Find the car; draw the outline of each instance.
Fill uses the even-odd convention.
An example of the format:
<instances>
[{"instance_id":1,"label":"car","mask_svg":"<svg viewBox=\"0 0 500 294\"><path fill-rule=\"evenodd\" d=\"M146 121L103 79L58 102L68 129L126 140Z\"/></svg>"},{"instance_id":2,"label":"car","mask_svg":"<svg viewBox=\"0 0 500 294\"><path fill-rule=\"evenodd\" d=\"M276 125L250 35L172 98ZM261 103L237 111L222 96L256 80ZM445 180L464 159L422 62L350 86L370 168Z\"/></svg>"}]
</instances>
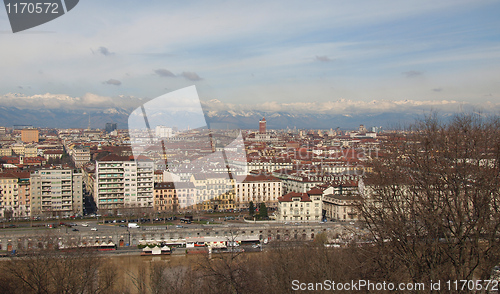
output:
<instances>
[{"instance_id":1,"label":"car","mask_svg":"<svg viewBox=\"0 0 500 294\"><path fill-rule=\"evenodd\" d=\"M90 226L89 225L88 223L82 223L81 226L86 227Z\"/></svg>"},{"instance_id":2,"label":"car","mask_svg":"<svg viewBox=\"0 0 500 294\"><path fill-rule=\"evenodd\" d=\"M119 227L128 227L126 225L122 224L120 224Z\"/></svg>"},{"instance_id":3,"label":"car","mask_svg":"<svg viewBox=\"0 0 500 294\"><path fill-rule=\"evenodd\" d=\"M79 230L75 228L71 231L79 231Z\"/></svg>"},{"instance_id":4,"label":"car","mask_svg":"<svg viewBox=\"0 0 500 294\"><path fill-rule=\"evenodd\" d=\"M95 227L93 227L92 226L91 231L97 231L99 230Z\"/></svg>"},{"instance_id":5,"label":"car","mask_svg":"<svg viewBox=\"0 0 500 294\"><path fill-rule=\"evenodd\" d=\"M183 226L181 225L176 225L176 228L183 228Z\"/></svg>"}]
</instances>

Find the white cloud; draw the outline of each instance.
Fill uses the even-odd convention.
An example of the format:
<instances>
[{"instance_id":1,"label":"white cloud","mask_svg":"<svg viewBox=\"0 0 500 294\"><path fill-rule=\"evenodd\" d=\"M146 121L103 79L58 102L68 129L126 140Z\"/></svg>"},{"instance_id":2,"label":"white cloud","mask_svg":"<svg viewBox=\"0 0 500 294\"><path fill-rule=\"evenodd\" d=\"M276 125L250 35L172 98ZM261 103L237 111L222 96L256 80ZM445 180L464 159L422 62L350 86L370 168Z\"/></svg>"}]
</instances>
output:
<instances>
[{"instance_id":1,"label":"white cloud","mask_svg":"<svg viewBox=\"0 0 500 294\"><path fill-rule=\"evenodd\" d=\"M321 102L297 102L289 103L267 102L255 105L249 105L225 103L218 101L215 103L212 101L203 102L203 106L210 111L217 111L228 110L234 112L243 114L246 112L255 110L266 112L281 112L298 113L337 114L341 115L352 114L371 114L389 112L417 112L434 110L451 111L457 111L460 109L483 109L484 105L474 104L465 102L450 100L428 100L424 101L410 100L373 100L368 102L345 99L340 99L335 101ZM487 111L496 111L500 110L500 103L488 102L488 107Z\"/></svg>"}]
</instances>

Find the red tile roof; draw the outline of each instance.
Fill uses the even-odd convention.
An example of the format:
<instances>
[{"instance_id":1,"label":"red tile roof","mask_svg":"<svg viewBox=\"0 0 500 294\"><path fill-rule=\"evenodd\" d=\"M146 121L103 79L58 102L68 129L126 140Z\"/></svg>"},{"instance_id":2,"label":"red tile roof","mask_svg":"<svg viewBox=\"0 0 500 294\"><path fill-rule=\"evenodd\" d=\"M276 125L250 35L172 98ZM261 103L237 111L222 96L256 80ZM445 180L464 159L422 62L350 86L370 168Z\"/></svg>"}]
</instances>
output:
<instances>
[{"instance_id":1,"label":"red tile roof","mask_svg":"<svg viewBox=\"0 0 500 294\"><path fill-rule=\"evenodd\" d=\"M300 197L300 201L303 202L311 202L311 200L308 194L306 193L301 193L291 192L287 194L278 198L278 201L281 202L292 202L293 200L293 198Z\"/></svg>"}]
</instances>

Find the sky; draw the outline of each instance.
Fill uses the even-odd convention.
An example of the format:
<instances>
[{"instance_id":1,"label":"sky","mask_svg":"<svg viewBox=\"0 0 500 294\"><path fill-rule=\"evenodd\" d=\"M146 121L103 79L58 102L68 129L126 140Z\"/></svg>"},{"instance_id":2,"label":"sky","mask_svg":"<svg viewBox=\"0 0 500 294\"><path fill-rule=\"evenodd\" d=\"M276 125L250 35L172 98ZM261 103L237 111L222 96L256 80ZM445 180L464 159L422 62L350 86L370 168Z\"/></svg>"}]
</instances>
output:
<instances>
[{"instance_id":1,"label":"sky","mask_svg":"<svg viewBox=\"0 0 500 294\"><path fill-rule=\"evenodd\" d=\"M19 33L12 33L5 10L0 9L0 106L63 108L136 107L145 101L194 84L203 103L222 108L303 111L327 111L358 109L381 111L405 106L440 107L458 110L464 104L500 111L500 1L495 1L295 1L181 1L83 0L68 13L50 22Z\"/></svg>"}]
</instances>

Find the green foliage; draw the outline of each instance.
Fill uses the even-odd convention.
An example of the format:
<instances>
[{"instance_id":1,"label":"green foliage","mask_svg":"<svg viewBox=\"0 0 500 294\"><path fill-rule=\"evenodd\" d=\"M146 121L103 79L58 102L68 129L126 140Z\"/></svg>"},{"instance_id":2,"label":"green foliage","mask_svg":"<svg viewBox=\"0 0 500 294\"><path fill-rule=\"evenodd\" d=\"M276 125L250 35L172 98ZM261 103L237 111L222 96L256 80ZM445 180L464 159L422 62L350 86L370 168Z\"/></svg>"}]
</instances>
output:
<instances>
[{"instance_id":1,"label":"green foliage","mask_svg":"<svg viewBox=\"0 0 500 294\"><path fill-rule=\"evenodd\" d=\"M262 218L267 218L268 216L268 211L266 206L265 203L261 203L260 205L259 212L259 217Z\"/></svg>"},{"instance_id":2,"label":"green foliage","mask_svg":"<svg viewBox=\"0 0 500 294\"><path fill-rule=\"evenodd\" d=\"M249 204L249 215L252 216L254 215L255 211L255 209L253 201L252 200Z\"/></svg>"}]
</instances>

